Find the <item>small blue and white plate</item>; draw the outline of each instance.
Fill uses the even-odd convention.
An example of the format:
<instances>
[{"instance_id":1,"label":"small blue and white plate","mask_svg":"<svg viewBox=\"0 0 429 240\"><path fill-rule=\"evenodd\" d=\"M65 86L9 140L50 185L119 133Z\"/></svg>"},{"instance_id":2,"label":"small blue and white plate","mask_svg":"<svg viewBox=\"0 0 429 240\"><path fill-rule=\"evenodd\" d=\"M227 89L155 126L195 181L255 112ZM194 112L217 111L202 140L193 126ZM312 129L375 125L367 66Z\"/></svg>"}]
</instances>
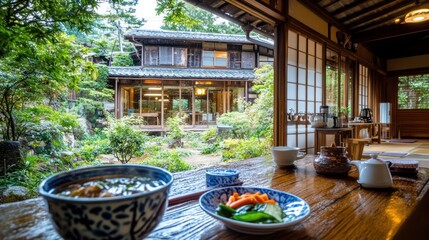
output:
<instances>
[{"instance_id":1,"label":"small blue and white plate","mask_svg":"<svg viewBox=\"0 0 429 240\"><path fill-rule=\"evenodd\" d=\"M268 188L256 187L237 187L227 187L214 189L205 193L200 197L199 202L201 209L214 218L224 223L226 227L227 227L238 232L250 234L263 235L272 233L283 230L287 227L294 225L302 221L308 217L310 213L310 207L307 202L300 198L289 193ZM233 193L236 192L240 195L247 192L254 193L259 192L262 194L266 193L270 199L276 200L287 216L282 223L269 223L267 224L243 222L221 216L216 214L216 209L221 203L225 204Z\"/></svg>"}]
</instances>

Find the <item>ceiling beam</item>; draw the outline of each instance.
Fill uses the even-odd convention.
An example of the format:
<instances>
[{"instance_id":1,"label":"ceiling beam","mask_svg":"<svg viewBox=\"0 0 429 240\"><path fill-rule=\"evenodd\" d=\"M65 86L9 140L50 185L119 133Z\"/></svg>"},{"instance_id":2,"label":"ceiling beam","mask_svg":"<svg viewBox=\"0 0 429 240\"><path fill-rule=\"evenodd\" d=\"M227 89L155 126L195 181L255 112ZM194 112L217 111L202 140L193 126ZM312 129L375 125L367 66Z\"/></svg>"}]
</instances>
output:
<instances>
[{"instance_id":1,"label":"ceiling beam","mask_svg":"<svg viewBox=\"0 0 429 240\"><path fill-rule=\"evenodd\" d=\"M359 19L350 23L350 25L358 26L362 24L366 25L367 24L371 24L371 21L378 17L384 19L389 17L395 12L399 9L401 9L410 5L410 4L414 4L414 1L406 1L383 9L383 10L375 12L374 14L368 14L368 16ZM352 27L353 32L357 32L359 30L357 30ZM401 17L401 15L395 15L397 18Z\"/></svg>"},{"instance_id":2,"label":"ceiling beam","mask_svg":"<svg viewBox=\"0 0 429 240\"><path fill-rule=\"evenodd\" d=\"M380 8L390 3L396 1L394 0L390 0L388 1L383 1L366 8L363 9L347 16L338 20L342 21L341 22L345 23L355 18L362 16Z\"/></svg>"},{"instance_id":3,"label":"ceiling beam","mask_svg":"<svg viewBox=\"0 0 429 240\"><path fill-rule=\"evenodd\" d=\"M278 23L282 22L286 22L286 17L282 15L282 14L259 2L255 0L238 1L236 0L225 0L225 3L226 2L242 10L243 10L253 16L260 19L265 22L270 24L270 25L274 26Z\"/></svg>"},{"instance_id":4,"label":"ceiling beam","mask_svg":"<svg viewBox=\"0 0 429 240\"><path fill-rule=\"evenodd\" d=\"M363 3L367 1L365 0L357 0L359 1L355 1L350 4L346 5L343 7L339 8L336 10L331 12L332 16L335 16L339 14L349 10L357 6L358 6Z\"/></svg>"},{"instance_id":5,"label":"ceiling beam","mask_svg":"<svg viewBox=\"0 0 429 240\"><path fill-rule=\"evenodd\" d=\"M420 23L415 23L397 24L388 26L359 33L352 36L353 41L356 42L363 43L376 41L393 38L422 32L429 32L429 21Z\"/></svg>"}]
</instances>

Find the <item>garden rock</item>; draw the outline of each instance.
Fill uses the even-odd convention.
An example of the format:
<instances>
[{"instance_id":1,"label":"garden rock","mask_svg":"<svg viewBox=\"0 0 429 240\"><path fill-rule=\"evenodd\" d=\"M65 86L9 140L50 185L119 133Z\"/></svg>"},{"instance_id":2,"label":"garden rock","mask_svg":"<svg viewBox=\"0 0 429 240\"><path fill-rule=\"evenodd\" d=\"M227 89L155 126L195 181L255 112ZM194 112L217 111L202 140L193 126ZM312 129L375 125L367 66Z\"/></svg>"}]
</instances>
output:
<instances>
[{"instance_id":1,"label":"garden rock","mask_svg":"<svg viewBox=\"0 0 429 240\"><path fill-rule=\"evenodd\" d=\"M28 192L26 188L21 186L11 186L4 190L4 191L2 195L2 201L3 203L7 203L21 201L27 199L28 199Z\"/></svg>"},{"instance_id":2,"label":"garden rock","mask_svg":"<svg viewBox=\"0 0 429 240\"><path fill-rule=\"evenodd\" d=\"M97 156L97 159L103 164L112 164L117 163L117 159L112 155L108 154L101 154Z\"/></svg>"}]
</instances>

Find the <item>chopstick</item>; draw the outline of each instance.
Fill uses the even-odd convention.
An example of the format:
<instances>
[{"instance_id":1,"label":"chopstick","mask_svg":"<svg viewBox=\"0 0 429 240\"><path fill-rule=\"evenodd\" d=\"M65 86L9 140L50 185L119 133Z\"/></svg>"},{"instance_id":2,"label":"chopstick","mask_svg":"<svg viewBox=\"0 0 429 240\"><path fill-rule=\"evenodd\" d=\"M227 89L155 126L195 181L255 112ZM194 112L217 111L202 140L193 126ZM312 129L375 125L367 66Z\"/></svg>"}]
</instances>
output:
<instances>
[{"instance_id":1,"label":"chopstick","mask_svg":"<svg viewBox=\"0 0 429 240\"><path fill-rule=\"evenodd\" d=\"M230 184L221 185L207 188L203 190L194 192L187 194L179 195L172 197L171 196L168 200L168 207L169 207L182 203L189 201L196 200L203 194L208 191L218 188L222 187L235 186L240 186L244 183L241 181L237 181L237 182Z\"/></svg>"}]
</instances>

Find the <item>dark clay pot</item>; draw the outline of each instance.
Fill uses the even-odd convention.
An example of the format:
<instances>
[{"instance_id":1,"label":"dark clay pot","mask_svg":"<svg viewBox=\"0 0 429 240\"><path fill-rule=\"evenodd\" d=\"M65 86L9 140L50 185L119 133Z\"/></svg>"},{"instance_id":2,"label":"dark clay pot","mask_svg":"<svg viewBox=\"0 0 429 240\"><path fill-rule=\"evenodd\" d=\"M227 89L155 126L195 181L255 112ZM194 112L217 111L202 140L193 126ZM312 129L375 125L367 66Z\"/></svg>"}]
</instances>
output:
<instances>
[{"instance_id":1,"label":"dark clay pot","mask_svg":"<svg viewBox=\"0 0 429 240\"><path fill-rule=\"evenodd\" d=\"M331 175L347 175L347 174L351 167L350 159L347 156L347 152L345 147L322 147L319 155L313 162L316 172L320 174Z\"/></svg>"}]
</instances>

